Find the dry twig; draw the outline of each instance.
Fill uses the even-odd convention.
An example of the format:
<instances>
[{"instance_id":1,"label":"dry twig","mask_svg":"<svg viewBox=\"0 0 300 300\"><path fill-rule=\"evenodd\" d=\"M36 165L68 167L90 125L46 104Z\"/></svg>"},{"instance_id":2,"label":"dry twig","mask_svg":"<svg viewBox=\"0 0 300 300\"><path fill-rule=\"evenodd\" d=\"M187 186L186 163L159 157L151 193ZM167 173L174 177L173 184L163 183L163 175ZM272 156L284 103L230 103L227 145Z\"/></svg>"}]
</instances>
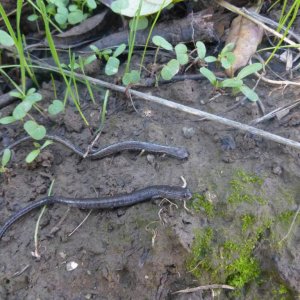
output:
<instances>
[{"instance_id":1,"label":"dry twig","mask_svg":"<svg viewBox=\"0 0 300 300\"><path fill-rule=\"evenodd\" d=\"M192 293L201 290L221 289L225 289L234 290L235 288L231 286L222 284L213 284L209 285L200 286L193 288L189 288L182 290L177 291L172 294Z\"/></svg>"}]
</instances>

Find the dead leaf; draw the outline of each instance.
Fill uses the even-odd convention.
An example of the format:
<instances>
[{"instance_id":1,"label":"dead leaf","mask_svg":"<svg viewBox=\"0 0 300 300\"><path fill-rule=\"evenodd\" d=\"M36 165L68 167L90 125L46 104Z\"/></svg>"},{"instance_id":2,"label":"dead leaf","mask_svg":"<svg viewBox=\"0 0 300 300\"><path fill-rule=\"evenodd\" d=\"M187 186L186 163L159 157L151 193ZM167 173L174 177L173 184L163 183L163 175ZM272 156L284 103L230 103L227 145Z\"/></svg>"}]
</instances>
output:
<instances>
[{"instance_id":1,"label":"dead leaf","mask_svg":"<svg viewBox=\"0 0 300 300\"><path fill-rule=\"evenodd\" d=\"M251 21L241 16L237 16L233 21L225 44L233 43L235 44L235 48L233 52L235 56L235 60L232 67L226 70L226 74L231 77L234 76L235 71L246 65L251 57L256 51L257 47L260 43L262 39L263 35L263 29Z\"/></svg>"}]
</instances>

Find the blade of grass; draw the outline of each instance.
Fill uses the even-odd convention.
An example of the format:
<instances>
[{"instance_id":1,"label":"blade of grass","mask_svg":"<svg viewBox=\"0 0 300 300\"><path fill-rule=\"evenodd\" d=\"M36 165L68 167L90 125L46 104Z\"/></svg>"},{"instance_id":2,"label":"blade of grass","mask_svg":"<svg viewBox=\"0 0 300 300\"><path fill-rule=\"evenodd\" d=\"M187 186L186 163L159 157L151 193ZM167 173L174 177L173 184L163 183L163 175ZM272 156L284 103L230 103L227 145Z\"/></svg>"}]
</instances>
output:
<instances>
[{"instance_id":1,"label":"blade of grass","mask_svg":"<svg viewBox=\"0 0 300 300\"><path fill-rule=\"evenodd\" d=\"M163 8L166 0L164 0L161 5L159 11L158 11L152 24L148 35L147 38L145 46L143 52L140 64L140 68L139 72L141 73L143 67L143 63L145 58L146 53L149 42L152 35L153 30L155 26Z\"/></svg>"},{"instance_id":2,"label":"blade of grass","mask_svg":"<svg viewBox=\"0 0 300 300\"><path fill-rule=\"evenodd\" d=\"M37 0L38 8L39 6L40 10L43 20L44 23L46 36L50 50L52 57L56 64L59 69L61 76L62 76L67 87L67 90L71 97L81 117L86 125L89 126L89 124L81 110L79 103L76 100L76 98L72 90L70 83L67 78L65 74L65 70L62 67L59 58L52 35L50 30L48 17L47 14L45 5L43 1L41 0Z\"/></svg>"}]
</instances>

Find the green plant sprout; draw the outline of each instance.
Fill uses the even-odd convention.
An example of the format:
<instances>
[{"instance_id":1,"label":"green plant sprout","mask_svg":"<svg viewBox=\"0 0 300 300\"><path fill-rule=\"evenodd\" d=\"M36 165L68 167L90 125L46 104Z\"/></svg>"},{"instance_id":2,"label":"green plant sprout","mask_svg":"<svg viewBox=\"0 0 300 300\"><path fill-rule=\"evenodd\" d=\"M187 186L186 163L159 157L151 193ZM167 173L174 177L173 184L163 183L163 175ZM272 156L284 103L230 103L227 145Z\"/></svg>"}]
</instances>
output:
<instances>
[{"instance_id":1,"label":"green plant sprout","mask_svg":"<svg viewBox=\"0 0 300 300\"><path fill-rule=\"evenodd\" d=\"M206 77L215 88L231 88L234 95L239 92L243 93L249 100L254 102L258 100L258 96L253 89L251 89L246 85L244 84L243 79L248 76L262 69L262 63L253 63L255 64L248 65L239 71L238 75L232 78L228 78L223 80L218 80L214 73L206 67L201 67L199 71L205 77ZM197 51L199 60L209 63L215 62L221 65L225 70L231 68L232 64L234 63L235 59L234 53L232 51L235 45L232 43L227 44L222 50L218 56L219 57L209 56L205 57L206 51L205 45L201 42L197 42Z\"/></svg>"},{"instance_id":2,"label":"green plant sprout","mask_svg":"<svg viewBox=\"0 0 300 300\"><path fill-rule=\"evenodd\" d=\"M9 162L11 158L11 150L7 148L6 148L3 153L1 161L0 169L0 173L4 174L5 173L7 172L7 167L6 167Z\"/></svg>"},{"instance_id":3,"label":"green plant sprout","mask_svg":"<svg viewBox=\"0 0 300 300\"><path fill-rule=\"evenodd\" d=\"M99 50L95 45L91 45L90 47L94 54L88 57L88 63L92 62L96 57L97 56L101 61L102 59L106 60L105 70L105 74L109 76L111 76L117 74L119 69L120 61L118 58L126 49L126 44L122 44L118 46L114 52L110 49ZM87 62L84 63L87 64Z\"/></svg>"},{"instance_id":4,"label":"green plant sprout","mask_svg":"<svg viewBox=\"0 0 300 300\"><path fill-rule=\"evenodd\" d=\"M42 150L54 142L50 140L46 140L43 144L43 145L38 144L40 143L35 142L33 143L35 147L35 149L30 152L26 157L25 161L27 162L25 163L32 163L38 156L41 152L41 150Z\"/></svg>"},{"instance_id":5,"label":"green plant sprout","mask_svg":"<svg viewBox=\"0 0 300 300\"><path fill-rule=\"evenodd\" d=\"M85 20L97 6L95 0L75 0L71 1L67 0L47 0L46 11L49 16L54 18L55 22L61 27L59 28L65 29L69 24L72 25L78 24ZM33 14L27 17L29 21L35 21L40 17L36 14Z\"/></svg>"}]
</instances>

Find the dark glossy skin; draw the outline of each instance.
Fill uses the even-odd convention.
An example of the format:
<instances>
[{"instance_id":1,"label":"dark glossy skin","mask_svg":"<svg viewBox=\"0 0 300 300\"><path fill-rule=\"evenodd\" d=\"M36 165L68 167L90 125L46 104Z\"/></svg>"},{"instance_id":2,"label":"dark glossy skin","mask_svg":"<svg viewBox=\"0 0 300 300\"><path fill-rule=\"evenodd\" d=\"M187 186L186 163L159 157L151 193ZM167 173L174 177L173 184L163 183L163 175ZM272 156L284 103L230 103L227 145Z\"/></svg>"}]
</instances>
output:
<instances>
[{"instance_id":1,"label":"dark glossy skin","mask_svg":"<svg viewBox=\"0 0 300 300\"><path fill-rule=\"evenodd\" d=\"M185 148L179 147L166 146L162 145L145 142L137 141L126 141L108 145L103 147L97 150L92 150L90 154L89 152L86 157L101 158L124 151L142 151L142 150L153 153L165 154L173 157L179 159L184 159L188 158L189 154ZM57 142L63 145L71 150L81 157L85 158L85 152L78 147L74 145L69 141L59 136L46 134L44 139L49 139ZM7 148L11 149L25 142L32 140L32 139L29 135L18 140L7 147ZM0 156L2 155L4 150L0 151Z\"/></svg>"},{"instance_id":2,"label":"dark glossy skin","mask_svg":"<svg viewBox=\"0 0 300 300\"><path fill-rule=\"evenodd\" d=\"M121 194L109 197L91 198L70 198L55 196L46 197L32 203L13 214L3 225L0 229L0 240L7 230L19 219L31 211L45 205L55 204L57 203L84 209L111 209L121 207L129 206L149 200L153 199L164 198L172 200L189 200L192 196L191 191L187 188L175 186L160 185L156 186L152 186L141 189L128 194Z\"/></svg>"}]
</instances>

